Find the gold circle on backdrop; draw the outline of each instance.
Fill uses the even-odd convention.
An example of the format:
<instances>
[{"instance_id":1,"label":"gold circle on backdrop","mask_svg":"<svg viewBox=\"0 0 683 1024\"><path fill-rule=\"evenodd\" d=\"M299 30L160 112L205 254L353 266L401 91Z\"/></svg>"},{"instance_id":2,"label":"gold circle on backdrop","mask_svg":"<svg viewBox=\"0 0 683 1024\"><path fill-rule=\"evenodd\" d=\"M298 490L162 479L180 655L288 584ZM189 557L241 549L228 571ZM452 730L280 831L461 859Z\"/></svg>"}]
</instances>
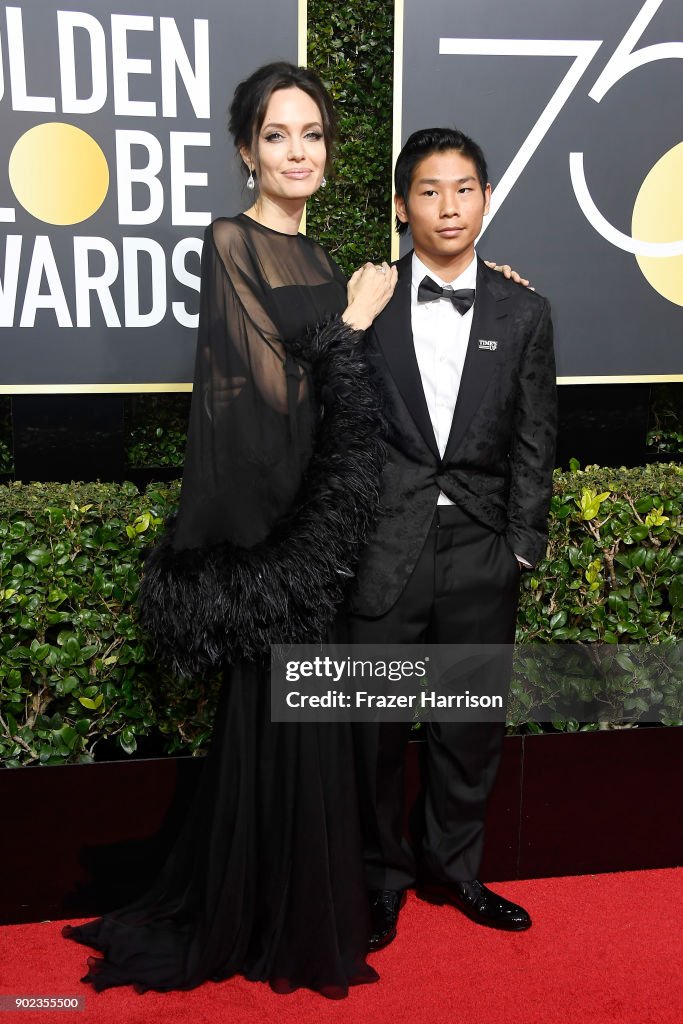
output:
<instances>
[{"instance_id":1,"label":"gold circle on backdrop","mask_svg":"<svg viewBox=\"0 0 683 1024\"><path fill-rule=\"evenodd\" d=\"M49 224L66 225L79 223L91 217L99 208L105 199L109 184L109 169L102 149L90 135L69 123L48 122L34 127L20 137L13 148L9 162L9 177L11 186L18 201L34 217Z\"/></svg>"},{"instance_id":2,"label":"gold circle on backdrop","mask_svg":"<svg viewBox=\"0 0 683 1024\"><path fill-rule=\"evenodd\" d=\"M683 141L663 155L652 168L644 180L635 202L632 220L632 236L648 242L664 242L677 241L683 237ZM638 255L636 259L643 274L652 287L664 297L674 303L683 306L683 255L659 258Z\"/></svg>"}]
</instances>

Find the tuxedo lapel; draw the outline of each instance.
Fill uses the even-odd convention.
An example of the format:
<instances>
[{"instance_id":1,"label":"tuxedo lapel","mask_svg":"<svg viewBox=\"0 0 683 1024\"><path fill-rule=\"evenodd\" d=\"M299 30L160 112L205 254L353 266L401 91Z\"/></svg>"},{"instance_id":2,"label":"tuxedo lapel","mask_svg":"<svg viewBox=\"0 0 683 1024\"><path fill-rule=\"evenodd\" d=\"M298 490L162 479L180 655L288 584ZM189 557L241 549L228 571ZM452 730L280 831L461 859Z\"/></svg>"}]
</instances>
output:
<instances>
[{"instance_id":1,"label":"tuxedo lapel","mask_svg":"<svg viewBox=\"0 0 683 1024\"><path fill-rule=\"evenodd\" d=\"M444 461L456 450L481 402L501 355L499 348L503 342L507 326L505 321L508 316L508 297L501 285L498 273L486 267L482 260L478 258L476 294L472 325L453 419L444 457ZM481 342L496 342L495 349Z\"/></svg>"},{"instance_id":2,"label":"tuxedo lapel","mask_svg":"<svg viewBox=\"0 0 683 1024\"><path fill-rule=\"evenodd\" d=\"M381 315L375 321L374 334L393 378L409 411L425 441L436 456L440 458L414 348L411 316L412 251L397 262L398 280L394 295Z\"/></svg>"}]
</instances>

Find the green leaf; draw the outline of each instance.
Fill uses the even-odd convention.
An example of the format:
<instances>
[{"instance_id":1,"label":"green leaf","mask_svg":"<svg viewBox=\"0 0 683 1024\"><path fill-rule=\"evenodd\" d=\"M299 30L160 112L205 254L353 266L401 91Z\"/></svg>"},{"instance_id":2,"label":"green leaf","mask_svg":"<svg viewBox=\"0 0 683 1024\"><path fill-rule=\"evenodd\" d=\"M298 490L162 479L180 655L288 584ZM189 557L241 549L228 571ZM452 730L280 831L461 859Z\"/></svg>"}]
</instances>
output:
<instances>
[{"instance_id":1,"label":"green leaf","mask_svg":"<svg viewBox=\"0 0 683 1024\"><path fill-rule=\"evenodd\" d=\"M38 567L43 568L50 564L52 560L51 552L45 548L38 547L30 549L25 553L28 560Z\"/></svg>"},{"instance_id":2,"label":"green leaf","mask_svg":"<svg viewBox=\"0 0 683 1024\"><path fill-rule=\"evenodd\" d=\"M597 516L600 510L600 506L610 495L610 491L599 493L592 489L583 487L580 499L575 500L580 512L580 518L585 521L589 521Z\"/></svg>"},{"instance_id":3,"label":"green leaf","mask_svg":"<svg viewBox=\"0 0 683 1024\"><path fill-rule=\"evenodd\" d=\"M565 640L572 639L574 630L570 628L563 627L553 630L552 635L554 640Z\"/></svg>"},{"instance_id":4,"label":"green leaf","mask_svg":"<svg viewBox=\"0 0 683 1024\"><path fill-rule=\"evenodd\" d=\"M70 750L72 750L79 738L78 732L72 727L66 724L64 724L56 733L56 735L61 743L62 743Z\"/></svg>"},{"instance_id":5,"label":"green leaf","mask_svg":"<svg viewBox=\"0 0 683 1024\"><path fill-rule=\"evenodd\" d=\"M631 566L634 568L638 568L644 565L647 554L647 549L643 548L638 548L631 553L630 558Z\"/></svg>"},{"instance_id":6,"label":"green leaf","mask_svg":"<svg viewBox=\"0 0 683 1024\"><path fill-rule=\"evenodd\" d=\"M567 553L571 566L576 569L582 567L582 555L581 551L577 548L573 546L569 548Z\"/></svg>"},{"instance_id":7,"label":"green leaf","mask_svg":"<svg viewBox=\"0 0 683 1024\"><path fill-rule=\"evenodd\" d=\"M36 641L33 641L31 645L31 652L33 661L41 662L45 660L50 652L51 648L49 644L40 644Z\"/></svg>"},{"instance_id":8,"label":"green leaf","mask_svg":"<svg viewBox=\"0 0 683 1024\"><path fill-rule=\"evenodd\" d=\"M137 742L134 730L130 727L125 727L119 736L119 743L122 749L128 754L132 754L137 748Z\"/></svg>"},{"instance_id":9,"label":"green leaf","mask_svg":"<svg viewBox=\"0 0 683 1024\"><path fill-rule=\"evenodd\" d=\"M78 697L79 702L85 707L91 710L97 710L101 705L104 699L103 694L99 694L95 699L83 696Z\"/></svg>"},{"instance_id":10,"label":"green leaf","mask_svg":"<svg viewBox=\"0 0 683 1024\"><path fill-rule=\"evenodd\" d=\"M80 657L81 651L81 647L78 638L73 635L67 638L64 643L63 648L66 654L72 659L76 659Z\"/></svg>"},{"instance_id":11,"label":"green leaf","mask_svg":"<svg viewBox=\"0 0 683 1024\"><path fill-rule=\"evenodd\" d=\"M649 536L649 530L647 526L643 525L635 525L629 530L632 540L638 542L643 540Z\"/></svg>"}]
</instances>

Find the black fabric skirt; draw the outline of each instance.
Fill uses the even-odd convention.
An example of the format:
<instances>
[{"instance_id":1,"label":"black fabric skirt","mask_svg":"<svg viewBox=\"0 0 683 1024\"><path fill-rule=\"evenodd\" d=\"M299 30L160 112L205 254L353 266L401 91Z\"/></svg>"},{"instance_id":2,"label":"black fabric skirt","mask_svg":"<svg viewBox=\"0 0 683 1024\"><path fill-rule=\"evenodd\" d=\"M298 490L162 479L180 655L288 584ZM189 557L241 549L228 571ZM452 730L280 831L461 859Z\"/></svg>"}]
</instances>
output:
<instances>
[{"instance_id":1,"label":"black fabric skirt","mask_svg":"<svg viewBox=\"0 0 683 1024\"><path fill-rule=\"evenodd\" d=\"M279 993L306 986L334 999L346 996L350 985L377 980L377 973L364 962L370 929L367 891L363 872L351 729L347 724L271 723L268 665L244 661L226 669L216 714L212 741L193 806L173 850L153 887L142 897L119 910L79 926L65 926L62 935L102 952L103 957L88 957L89 971L83 979L97 990L131 984L140 992L190 989L209 979L218 981L236 974L268 982Z\"/></svg>"}]
</instances>

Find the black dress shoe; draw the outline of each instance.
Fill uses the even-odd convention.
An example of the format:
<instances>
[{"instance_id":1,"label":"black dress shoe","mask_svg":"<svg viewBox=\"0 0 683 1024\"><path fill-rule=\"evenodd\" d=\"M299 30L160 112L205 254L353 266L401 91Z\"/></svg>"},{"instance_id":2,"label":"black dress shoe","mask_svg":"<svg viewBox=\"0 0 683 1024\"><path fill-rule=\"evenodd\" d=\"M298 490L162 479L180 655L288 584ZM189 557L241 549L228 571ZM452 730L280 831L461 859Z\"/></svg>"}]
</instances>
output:
<instances>
[{"instance_id":1,"label":"black dress shoe","mask_svg":"<svg viewBox=\"0 0 683 1024\"><path fill-rule=\"evenodd\" d=\"M478 880L445 884L429 881L420 886L417 892L418 898L437 905L449 904L459 909L475 922L502 930L519 931L529 928L532 923L529 914L521 907L497 895Z\"/></svg>"},{"instance_id":2,"label":"black dress shoe","mask_svg":"<svg viewBox=\"0 0 683 1024\"><path fill-rule=\"evenodd\" d=\"M372 932L369 942L369 951L376 951L386 946L395 938L397 931L397 923L399 912L405 901L405 892L401 890L369 890L372 928Z\"/></svg>"}]
</instances>

